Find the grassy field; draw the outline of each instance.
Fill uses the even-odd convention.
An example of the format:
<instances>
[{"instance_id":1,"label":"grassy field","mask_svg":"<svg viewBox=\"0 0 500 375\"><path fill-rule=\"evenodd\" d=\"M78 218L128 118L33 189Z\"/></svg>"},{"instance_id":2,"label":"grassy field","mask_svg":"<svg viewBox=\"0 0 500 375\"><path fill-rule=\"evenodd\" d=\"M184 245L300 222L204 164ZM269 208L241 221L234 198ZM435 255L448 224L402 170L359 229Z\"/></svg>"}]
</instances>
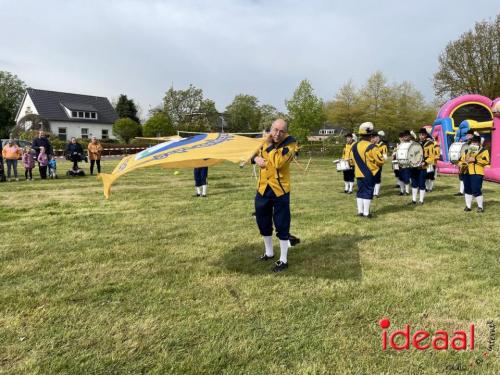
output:
<instances>
[{"instance_id":1,"label":"grassy field","mask_svg":"<svg viewBox=\"0 0 500 375\"><path fill-rule=\"evenodd\" d=\"M255 182L250 170L227 163L209 170L209 198L195 198L191 169L174 176L172 170L151 169L133 172L118 181L108 202L103 197L101 183L90 177L49 181L0 183L0 224L2 239L0 246L0 372L8 374L137 374L141 373L252 374L432 374L455 373L500 374L499 345L486 357L489 333L486 321L500 322L499 264L500 234L500 185L485 182L485 214L463 212L464 199L451 196L457 189L457 177L441 176L423 206L408 206L409 198L397 196L390 170L385 168L381 198L373 203L374 220L355 216L355 197L343 194L343 181L328 159L314 159L307 175L294 165L292 195L292 233L300 237L303 243L289 251L289 270L278 275L270 272L271 264L256 260L264 251L252 214ZM467 330L471 322L476 324L476 347L475 351L381 350L381 329L377 323L383 316L391 318L391 331L409 323L414 330ZM103 170L110 172L117 161L105 161ZM65 171L69 165L61 162L58 171Z\"/></svg>"}]
</instances>

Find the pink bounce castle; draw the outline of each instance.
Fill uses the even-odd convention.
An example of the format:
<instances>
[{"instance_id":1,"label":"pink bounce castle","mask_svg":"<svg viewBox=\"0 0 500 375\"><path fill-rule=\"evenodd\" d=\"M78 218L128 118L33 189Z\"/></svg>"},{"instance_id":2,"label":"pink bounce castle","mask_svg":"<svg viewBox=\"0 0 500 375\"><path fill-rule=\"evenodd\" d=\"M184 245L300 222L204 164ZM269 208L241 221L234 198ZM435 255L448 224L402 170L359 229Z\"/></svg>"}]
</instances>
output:
<instances>
[{"instance_id":1,"label":"pink bounce castle","mask_svg":"<svg viewBox=\"0 0 500 375\"><path fill-rule=\"evenodd\" d=\"M470 94L457 97L447 102L440 110L432 126L432 134L441 147L441 159L438 163L438 173L453 174L458 173L458 168L449 162L448 150L452 143L463 140L468 130L472 129L480 133L484 140L484 146L490 150L491 162L491 166L485 169L485 179L494 182L500 183L500 97L493 100L483 96Z\"/></svg>"}]
</instances>

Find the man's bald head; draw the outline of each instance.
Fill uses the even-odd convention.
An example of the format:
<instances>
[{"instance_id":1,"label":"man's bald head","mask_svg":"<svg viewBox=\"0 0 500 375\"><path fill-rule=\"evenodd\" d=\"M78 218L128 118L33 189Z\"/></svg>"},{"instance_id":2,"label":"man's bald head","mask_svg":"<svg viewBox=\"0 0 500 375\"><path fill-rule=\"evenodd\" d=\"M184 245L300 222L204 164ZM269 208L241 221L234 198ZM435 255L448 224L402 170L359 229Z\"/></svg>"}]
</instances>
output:
<instances>
[{"instance_id":1,"label":"man's bald head","mask_svg":"<svg viewBox=\"0 0 500 375\"><path fill-rule=\"evenodd\" d=\"M272 124L270 133L275 144L276 143L280 143L284 140L287 135L287 124L285 120L280 118L281 119L276 119Z\"/></svg>"}]
</instances>

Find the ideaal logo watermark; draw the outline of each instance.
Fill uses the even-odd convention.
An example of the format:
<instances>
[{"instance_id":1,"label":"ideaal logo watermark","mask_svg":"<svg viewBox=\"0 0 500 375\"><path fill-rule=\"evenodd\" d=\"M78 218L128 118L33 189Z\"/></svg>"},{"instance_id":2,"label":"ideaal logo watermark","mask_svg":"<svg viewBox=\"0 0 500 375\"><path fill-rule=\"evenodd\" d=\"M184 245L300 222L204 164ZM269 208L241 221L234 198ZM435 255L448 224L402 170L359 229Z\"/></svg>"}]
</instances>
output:
<instances>
[{"instance_id":1,"label":"ideaal logo watermark","mask_svg":"<svg viewBox=\"0 0 500 375\"><path fill-rule=\"evenodd\" d=\"M411 345L418 350L426 350L432 347L435 350L448 350L450 347L454 350L474 350L475 340L475 326L471 323L467 331L464 330L454 331L451 336L447 331L441 330L436 330L432 336L430 332L423 330L419 330L412 332L409 324L405 324L403 329L399 330L394 330L389 336L387 330L391 324L388 318L379 320L379 324L382 329L382 349L387 350L388 344L392 349L399 350L409 350ZM404 338L403 343L397 343L396 340L400 341L399 337Z\"/></svg>"},{"instance_id":2,"label":"ideaal logo watermark","mask_svg":"<svg viewBox=\"0 0 500 375\"><path fill-rule=\"evenodd\" d=\"M428 331L420 329L413 332L409 324L405 324L402 329L395 330L387 332L391 325L389 318L384 318L379 321L380 328L382 328L381 341L383 352L391 348L397 351L408 350L412 347L420 351L429 350L448 350L463 351L467 350L471 351L475 351L475 324L471 323L467 329L454 331L450 333L444 330L437 330L432 334ZM467 367L480 366L491 353L495 345L496 335L496 328L495 324L492 320L488 320L487 325L489 334L487 347L485 351L467 366L460 363L454 363L446 366L446 370L452 370L465 371Z\"/></svg>"}]
</instances>

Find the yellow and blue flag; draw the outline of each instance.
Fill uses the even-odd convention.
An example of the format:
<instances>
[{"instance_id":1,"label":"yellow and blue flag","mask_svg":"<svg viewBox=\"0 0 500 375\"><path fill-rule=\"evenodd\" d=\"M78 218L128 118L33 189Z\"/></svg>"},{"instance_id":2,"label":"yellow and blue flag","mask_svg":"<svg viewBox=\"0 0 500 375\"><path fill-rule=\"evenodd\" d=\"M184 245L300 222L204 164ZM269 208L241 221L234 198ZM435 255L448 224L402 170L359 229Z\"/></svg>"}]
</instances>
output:
<instances>
[{"instance_id":1,"label":"yellow and blue flag","mask_svg":"<svg viewBox=\"0 0 500 375\"><path fill-rule=\"evenodd\" d=\"M264 142L263 138L251 138L228 133L205 133L186 138L175 139L164 142L122 159L111 174L100 173L97 177L103 180L105 197L109 198L112 184L121 176L135 169L148 167L159 166L166 168L193 168L211 166L226 160L235 163L244 163L257 153Z\"/></svg>"}]
</instances>

